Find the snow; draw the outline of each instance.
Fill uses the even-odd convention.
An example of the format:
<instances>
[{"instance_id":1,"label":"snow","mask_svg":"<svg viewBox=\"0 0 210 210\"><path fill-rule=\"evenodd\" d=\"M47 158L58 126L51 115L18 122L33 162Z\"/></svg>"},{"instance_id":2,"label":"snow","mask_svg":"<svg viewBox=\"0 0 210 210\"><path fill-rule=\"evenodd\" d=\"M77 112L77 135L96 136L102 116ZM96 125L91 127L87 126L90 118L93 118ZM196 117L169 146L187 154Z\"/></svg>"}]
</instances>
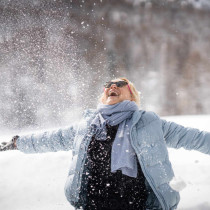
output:
<instances>
[{"instance_id":1,"label":"snow","mask_svg":"<svg viewBox=\"0 0 210 210\"><path fill-rule=\"evenodd\" d=\"M44 210L48 209L55 210L69 210L73 209L65 198L64 191L64 186L72 156L71 152L63 152L39 154L33 154L27 155L17 151L0 152L0 209L9 210L36 210L34 209ZM175 173L175 179L171 182L171 186L180 191L181 199L178 210L210 210L210 204L209 198L210 190L210 156L194 151L187 151L183 149L177 150L169 149L169 154ZM163 117L168 120L176 122L185 126L198 128L202 130L210 131L210 115L203 115L201 116L179 116ZM0 141L10 140L11 136L5 135L1 131Z\"/></svg>"}]
</instances>

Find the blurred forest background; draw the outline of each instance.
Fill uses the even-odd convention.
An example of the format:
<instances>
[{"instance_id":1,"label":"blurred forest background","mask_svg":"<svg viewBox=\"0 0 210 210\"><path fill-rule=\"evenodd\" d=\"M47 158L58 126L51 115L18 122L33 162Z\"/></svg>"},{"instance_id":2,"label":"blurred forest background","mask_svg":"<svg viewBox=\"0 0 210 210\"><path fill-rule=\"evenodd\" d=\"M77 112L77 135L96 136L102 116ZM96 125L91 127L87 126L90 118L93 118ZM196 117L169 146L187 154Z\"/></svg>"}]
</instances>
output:
<instances>
[{"instance_id":1,"label":"blurred forest background","mask_svg":"<svg viewBox=\"0 0 210 210\"><path fill-rule=\"evenodd\" d=\"M146 1L140 0L11 0L0 0L0 7L0 130L7 129L16 129L35 128L40 129L51 126L55 127L68 124L77 118L77 113L87 108L95 108L99 96L103 90L103 83L115 77L124 76L130 79L141 93L142 109L154 111L161 115L206 114L210 114L210 32L210 1L200 0L150 0Z\"/></svg>"}]
</instances>

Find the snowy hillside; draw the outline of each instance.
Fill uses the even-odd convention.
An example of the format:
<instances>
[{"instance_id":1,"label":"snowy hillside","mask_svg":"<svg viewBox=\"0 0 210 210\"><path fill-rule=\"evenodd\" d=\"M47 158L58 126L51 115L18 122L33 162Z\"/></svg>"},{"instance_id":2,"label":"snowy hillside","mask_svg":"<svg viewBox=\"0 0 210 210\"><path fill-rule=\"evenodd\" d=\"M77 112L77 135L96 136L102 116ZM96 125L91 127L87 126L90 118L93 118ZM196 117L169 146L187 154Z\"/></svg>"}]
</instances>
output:
<instances>
[{"instance_id":1,"label":"snowy hillside","mask_svg":"<svg viewBox=\"0 0 210 210\"><path fill-rule=\"evenodd\" d=\"M65 199L64 190L64 186L71 158L71 152L64 152L30 155L26 155L18 151L0 152L0 209L3 210L57 210L65 210L73 209ZM170 158L175 172L176 178L172 184L175 188L180 190L181 200L178 210L210 210L210 201L209 197L210 193L210 156L195 152L191 152L181 149L179 150L169 149ZM185 126L198 128L202 130L210 131L210 116L205 115L203 116L186 116L166 117L167 120L176 122ZM4 136L1 131L0 141L9 140L12 136Z\"/></svg>"}]
</instances>

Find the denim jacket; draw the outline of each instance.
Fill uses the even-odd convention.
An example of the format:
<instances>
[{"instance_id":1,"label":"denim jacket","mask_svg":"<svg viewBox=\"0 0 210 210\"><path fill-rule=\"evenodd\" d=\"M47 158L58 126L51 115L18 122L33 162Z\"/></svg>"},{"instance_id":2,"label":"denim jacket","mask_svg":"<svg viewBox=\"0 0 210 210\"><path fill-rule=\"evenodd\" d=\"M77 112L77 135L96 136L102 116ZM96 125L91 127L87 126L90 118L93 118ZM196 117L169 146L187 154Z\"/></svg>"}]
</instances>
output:
<instances>
[{"instance_id":1,"label":"denim jacket","mask_svg":"<svg viewBox=\"0 0 210 210\"><path fill-rule=\"evenodd\" d=\"M171 210L176 209L180 199L179 193L170 187L169 182L173 179L174 173L168 155L167 147L178 148L182 147L189 150L196 150L210 155L210 133L198 130L198 129L184 127L173 122L168 122L165 120L159 118L155 113L140 110L134 112L132 118L132 125L130 129L131 144L135 151L146 180L146 185L148 192L147 209L156 209ZM65 194L68 201L76 208L80 208L85 203L86 195L86 180L88 173L85 162L87 159L87 150L91 139L90 126L92 120L96 114L96 110L89 110L84 114L84 118L77 124L70 126L67 128L35 135L20 136L17 142L17 148L24 153L35 153L52 152L72 150L72 160L65 187Z\"/></svg>"}]
</instances>

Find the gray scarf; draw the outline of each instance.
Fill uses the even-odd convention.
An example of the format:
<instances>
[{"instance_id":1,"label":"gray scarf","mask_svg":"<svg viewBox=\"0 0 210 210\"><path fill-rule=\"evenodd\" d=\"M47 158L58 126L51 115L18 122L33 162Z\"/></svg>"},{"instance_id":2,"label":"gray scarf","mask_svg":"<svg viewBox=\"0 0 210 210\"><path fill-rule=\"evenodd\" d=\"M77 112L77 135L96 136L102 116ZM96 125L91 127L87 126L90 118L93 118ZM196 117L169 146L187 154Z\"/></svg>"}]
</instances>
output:
<instances>
[{"instance_id":1,"label":"gray scarf","mask_svg":"<svg viewBox=\"0 0 210 210\"><path fill-rule=\"evenodd\" d=\"M116 172L117 170L121 170L123 174L132 177L137 177L137 163L136 156L134 150L131 145L130 138L131 118L134 112L138 110L138 107L135 102L127 100L113 105L99 104L97 108L98 113L91 123L92 134L95 135L96 140L105 141L107 136L106 124L114 126L119 124L118 130L114 141L112 146L111 161L111 172Z\"/></svg>"}]
</instances>

